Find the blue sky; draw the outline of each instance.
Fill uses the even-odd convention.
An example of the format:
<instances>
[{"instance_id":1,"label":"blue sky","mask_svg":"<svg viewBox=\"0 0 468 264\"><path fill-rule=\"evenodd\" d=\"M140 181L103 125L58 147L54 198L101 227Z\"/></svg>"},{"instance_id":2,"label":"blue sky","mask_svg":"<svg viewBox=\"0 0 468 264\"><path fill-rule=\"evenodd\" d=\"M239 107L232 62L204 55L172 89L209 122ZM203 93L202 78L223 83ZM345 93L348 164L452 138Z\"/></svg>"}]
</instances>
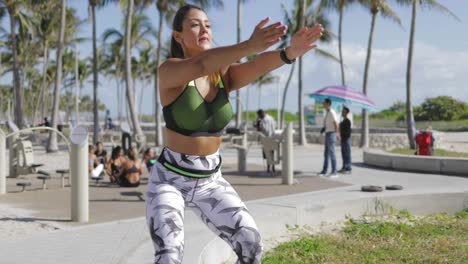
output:
<instances>
[{"instance_id":1,"label":"blue sky","mask_svg":"<svg viewBox=\"0 0 468 264\"><path fill-rule=\"evenodd\" d=\"M468 102L467 84L468 76L464 66L468 58L468 35L466 31L468 20L468 0L438 0L455 13L461 22L434 11L424 10L418 13L413 74L413 95L415 103L421 103L425 98L440 95L449 95ZM410 8L398 7L390 0L403 23L403 27L379 17L377 21L369 83L369 97L383 109L398 100L405 100L405 82L406 62L411 14ZM371 19L369 12L358 6L353 6L345 13L343 44L348 85L361 91L364 66ZM310 93L325 86L340 83L339 64L320 58L312 52L304 57L304 93ZM281 3L291 8L293 0L249 0L243 5L242 34L243 40L247 39L257 22L269 15L274 22L283 20ZM208 14L212 22L214 39L218 45L234 44L236 40L236 0L225 0L224 10L208 10ZM290 66L285 66L272 73L280 77L277 83L262 88L261 108L275 108L277 104L277 90L283 88ZM119 28L122 22L121 11L118 6L110 6L97 11L98 37L105 30L112 27ZM112 114L116 114L116 100L110 95L115 87L115 81L102 80L99 95L111 110ZM297 78L294 77L285 108L291 111L297 111ZM245 89L250 89L249 109L256 109L258 104L258 88L248 86L241 92L245 103ZM88 16L87 1L69 1L69 6L76 8L80 17L84 19ZM146 88L143 103L143 112L152 114L152 85ZM81 57L90 56L92 42L87 42L80 46ZM332 44L319 44L320 47L336 55L338 54L336 39ZM328 13L333 32L337 32L338 16L333 13ZM152 6L146 13L157 26L157 16L156 7ZM80 36L91 38L91 23L82 28ZM171 34L170 28L166 25L163 30L166 39ZM91 93L91 84L89 81L84 89L84 93ZM313 104L314 100L306 98L304 104Z\"/></svg>"}]
</instances>

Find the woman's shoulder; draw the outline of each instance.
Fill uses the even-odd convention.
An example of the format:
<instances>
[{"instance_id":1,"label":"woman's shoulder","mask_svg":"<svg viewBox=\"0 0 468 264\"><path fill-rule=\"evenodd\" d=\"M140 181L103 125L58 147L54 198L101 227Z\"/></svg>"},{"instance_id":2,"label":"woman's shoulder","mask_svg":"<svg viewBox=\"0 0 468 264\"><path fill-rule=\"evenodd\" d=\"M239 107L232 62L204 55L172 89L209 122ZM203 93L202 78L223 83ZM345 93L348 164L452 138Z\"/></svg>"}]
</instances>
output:
<instances>
[{"instance_id":1,"label":"woman's shoulder","mask_svg":"<svg viewBox=\"0 0 468 264\"><path fill-rule=\"evenodd\" d=\"M165 68L165 66L172 65L170 64L177 63L184 60L185 59L179 58L170 58L166 60L158 67L161 69Z\"/></svg>"}]
</instances>

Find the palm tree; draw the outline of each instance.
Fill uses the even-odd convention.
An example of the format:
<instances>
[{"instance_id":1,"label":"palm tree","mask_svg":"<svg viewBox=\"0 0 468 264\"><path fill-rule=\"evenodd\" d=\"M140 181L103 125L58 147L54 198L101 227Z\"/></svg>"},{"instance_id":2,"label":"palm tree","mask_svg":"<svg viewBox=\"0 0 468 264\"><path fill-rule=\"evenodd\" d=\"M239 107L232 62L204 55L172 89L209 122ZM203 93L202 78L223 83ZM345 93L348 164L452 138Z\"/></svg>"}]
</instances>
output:
<instances>
[{"instance_id":1,"label":"palm tree","mask_svg":"<svg viewBox=\"0 0 468 264\"><path fill-rule=\"evenodd\" d=\"M155 63L157 69L161 63L160 59L161 57L161 51L163 47L162 35L163 31L163 21L166 20L166 23L169 24L178 7L186 1L176 1L160 0L156 0L156 7L159 15L158 26L157 45L156 52L156 56ZM155 135L156 133L155 142L156 146L160 146L163 144L162 139L161 115L160 110L159 85L159 79L158 70L156 69L154 72L155 102L155 116L156 128Z\"/></svg>"},{"instance_id":2,"label":"palm tree","mask_svg":"<svg viewBox=\"0 0 468 264\"><path fill-rule=\"evenodd\" d=\"M242 7L242 3L246 2L248 0L237 0L237 43L241 43L241 27ZM238 128L241 123L242 119L242 115L240 97L240 89L237 89L236 92L236 123L235 123ZM244 110L247 111L247 108ZM245 103L248 104L248 102Z\"/></svg>"},{"instance_id":3,"label":"palm tree","mask_svg":"<svg viewBox=\"0 0 468 264\"><path fill-rule=\"evenodd\" d=\"M38 25L38 36L42 44L43 56L42 54L43 59L42 76L41 87L35 109L38 111L39 106L42 105L41 117L45 117L46 105L40 101L45 102L46 92L46 84L47 70L49 66L49 57L50 41L55 37L57 29L59 26L60 19L56 11L55 11L58 5L57 1L50 3L43 3L36 6L39 9L35 13L38 17L39 22ZM33 118L35 124L36 115Z\"/></svg>"},{"instance_id":4,"label":"palm tree","mask_svg":"<svg viewBox=\"0 0 468 264\"><path fill-rule=\"evenodd\" d=\"M138 104L139 108L140 120L142 120L142 108L143 104L144 92L146 85L150 83L154 72L156 68L156 65L153 59L155 58L153 52L155 51L154 46L150 45L144 49L140 51L139 58L137 62L137 77L141 82L142 86L140 92L140 100Z\"/></svg>"},{"instance_id":5,"label":"palm tree","mask_svg":"<svg viewBox=\"0 0 468 264\"><path fill-rule=\"evenodd\" d=\"M278 79L278 77L269 73L266 74L261 76L256 79L252 84L257 85L258 89L259 89L258 93L258 108L256 109L261 109L262 90L262 86L276 82Z\"/></svg>"},{"instance_id":6,"label":"palm tree","mask_svg":"<svg viewBox=\"0 0 468 264\"><path fill-rule=\"evenodd\" d=\"M0 9L6 9L9 15L10 21L10 33L11 45L13 61L12 69L13 73L13 84L14 106L14 120L16 124L19 128L23 128L23 113L22 109L23 103L23 90L21 86L19 72L18 49L18 45L16 33L17 20L23 20L20 10L27 4L27 0L0 0Z\"/></svg>"},{"instance_id":7,"label":"palm tree","mask_svg":"<svg viewBox=\"0 0 468 264\"><path fill-rule=\"evenodd\" d=\"M59 105L60 97L60 93L62 78L62 60L64 40L65 31L66 23L66 0L61 0L61 15L60 30L59 37L57 45L57 67L55 83L53 104L52 115L52 127L57 128L58 123ZM47 148L47 152L54 152L58 151L57 137L56 133L51 131L49 134L49 139Z\"/></svg>"},{"instance_id":8,"label":"palm tree","mask_svg":"<svg viewBox=\"0 0 468 264\"><path fill-rule=\"evenodd\" d=\"M43 62L42 67L42 80L40 81L41 85L34 109L34 112L37 113L40 105L42 105L42 116L45 116L45 111L46 107L45 104L41 104L41 100L44 103L46 95L47 71L49 63L49 50L56 47L55 41L51 41L58 38L58 30L60 26L60 14L55 11L59 4L58 2L42 1L36 1L32 7L32 11L35 19L34 26L37 35L38 41L42 46L37 49L42 51ZM84 40L75 38L76 33L84 21L80 21L76 13L76 9L67 8L66 19L68 27L66 28L64 38L64 45L67 45L71 42L80 42ZM36 113L33 116L33 120L36 120Z\"/></svg>"},{"instance_id":9,"label":"palm tree","mask_svg":"<svg viewBox=\"0 0 468 264\"><path fill-rule=\"evenodd\" d=\"M256 85L259 89L258 98L257 110L261 108L261 90L262 86L267 85L273 83L278 80L278 77L270 73L267 73L259 77L253 82L252 81L252 85ZM246 121L248 121L248 106L249 90L251 89L247 89L246 94L246 102L244 112L245 110L246 117ZM259 54L254 54L247 56L247 60L249 61L255 58Z\"/></svg>"},{"instance_id":10,"label":"palm tree","mask_svg":"<svg viewBox=\"0 0 468 264\"><path fill-rule=\"evenodd\" d=\"M99 141L99 121L98 100L98 67L99 69L98 62L97 48L96 27L96 7L104 7L111 3L119 2L119 0L90 0L88 1L91 12L92 26L92 34L93 56L93 102L94 106L93 111L93 142L96 143Z\"/></svg>"},{"instance_id":11,"label":"palm tree","mask_svg":"<svg viewBox=\"0 0 468 264\"><path fill-rule=\"evenodd\" d=\"M119 126L122 119L122 112L123 108L122 97L122 90L120 85L123 79L124 65L124 58L121 51L122 49L122 42L117 41L110 44L104 43L103 59L101 65L102 70L105 75L115 78L116 82L118 114L118 118ZM121 34L118 32L119 36Z\"/></svg>"},{"instance_id":12,"label":"palm tree","mask_svg":"<svg viewBox=\"0 0 468 264\"><path fill-rule=\"evenodd\" d=\"M89 5L91 10L92 28L92 36L93 58L93 103L94 107L93 108L93 143L97 143L99 140L99 115L97 102L98 98L97 99L98 93L97 91L98 87L98 63L97 59L96 32L96 6L105 4L98 0L89 0ZM105 2L107 1L102 1Z\"/></svg>"},{"instance_id":13,"label":"palm tree","mask_svg":"<svg viewBox=\"0 0 468 264\"><path fill-rule=\"evenodd\" d=\"M141 50L147 49L151 45L150 41L147 37L155 34L155 32L151 25L149 18L140 14L129 16L128 11L130 6L133 11L134 3L129 2L127 8L126 17L124 25L124 34L115 29L109 29L104 32L102 38L104 42L106 42L111 39L115 39L112 43L108 44L105 53L107 69L108 71L113 68L112 72L118 79L122 74L126 81L127 82L130 78L130 85L126 83L127 104L130 112L130 118L135 132L140 138L143 134L136 114L134 98L135 92L133 85L132 64L132 59L131 55L132 47L137 47ZM123 50L124 56L120 56ZM132 97L128 98L130 92ZM132 91L128 91L129 87Z\"/></svg>"},{"instance_id":14,"label":"palm tree","mask_svg":"<svg viewBox=\"0 0 468 264\"><path fill-rule=\"evenodd\" d=\"M125 75L126 91L127 103L129 108L130 116L135 136L140 139L144 140L144 135L137 117L135 109L134 95L135 93L133 83L132 70L131 66L132 66L131 54L132 46L132 33L132 20L134 9L134 0L128 0L126 14L126 26L124 38L125 40L124 50L125 58Z\"/></svg>"},{"instance_id":15,"label":"palm tree","mask_svg":"<svg viewBox=\"0 0 468 264\"><path fill-rule=\"evenodd\" d=\"M373 43L373 36L375 31L375 27L377 16L380 13L382 17L391 19L401 25L401 21L397 14L393 10L386 0L358 0L364 7L368 8L372 16L371 25L368 43L367 53L365 65L363 85L363 93L367 95L368 73L369 72L371 56ZM360 146L365 148L368 147L369 141L369 120L368 111L364 109L362 112L361 140Z\"/></svg>"},{"instance_id":16,"label":"palm tree","mask_svg":"<svg viewBox=\"0 0 468 264\"><path fill-rule=\"evenodd\" d=\"M412 66L414 47L414 43L416 24L416 20L417 10L419 7L429 9L434 9L441 12L453 17L458 20L454 13L452 13L449 9L442 5L436 0L397 0L398 3L407 6L412 5L412 14L410 36L408 54L407 64L406 81L406 110L407 132L409 144L411 149L416 149L415 136L415 124L413 110L411 85L412 75Z\"/></svg>"},{"instance_id":17,"label":"palm tree","mask_svg":"<svg viewBox=\"0 0 468 264\"><path fill-rule=\"evenodd\" d=\"M332 38L332 34L329 28L330 23L323 13L311 10L312 5L315 4L313 0L304 1L302 0L295 0L294 6L290 13L283 4L282 7L285 18L285 22L288 26L288 33L282 42L280 46L284 48L290 43L290 39L296 32L302 28L302 26L312 27L317 24L322 24L324 31L320 41L325 43L330 42ZM299 96L298 101L300 117L300 144L305 144L305 134L304 113L302 99L302 58L299 61L299 72L298 76L299 80ZM283 127L284 114L285 110L285 103L290 82L295 69L294 63L291 68L290 73L283 92L282 107L280 115L280 127ZM322 57L338 61L336 57L326 51L316 48L315 52Z\"/></svg>"},{"instance_id":18,"label":"palm tree","mask_svg":"<svg viewBox=\"0 0 468 264\"><path fill-rule=\"evenodd\" d=\"M346 86L343 55L342 50L342 30L343 18L345 10L348 6L355 2L357 0L321 0L321 1L317 10L318 12L322 8L336 10L339 14L339 19L338 40L339 58L340 62L342 85Z\"/></svg>"}]
</instances>

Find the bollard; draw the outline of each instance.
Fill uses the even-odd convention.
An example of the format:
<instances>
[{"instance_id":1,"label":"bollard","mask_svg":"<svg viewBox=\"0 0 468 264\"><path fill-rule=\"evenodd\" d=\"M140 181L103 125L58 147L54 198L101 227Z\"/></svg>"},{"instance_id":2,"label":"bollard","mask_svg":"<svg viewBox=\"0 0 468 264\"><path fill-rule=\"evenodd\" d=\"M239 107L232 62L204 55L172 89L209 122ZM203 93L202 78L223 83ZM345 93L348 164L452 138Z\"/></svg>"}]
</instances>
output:
<instances>
[{"instance_id":1,"label":"bollard","mask_svg":"<svg viewBox=\"0 0 468 264\"><path fill-rule=\"evenodd\" d=\"M0 194L6 194L6 136L0 128Z\"/></svg>"},{"instance_id":2,"label":"bollard","mask_svg":"<svg viewBox=\"0 0 468 264\"><path fill-rule=\"evenodd\" d=\"M288 123L284 132L283 131L282 148L282 183L284 184L291 185L294 183L293 176L293 128L292 123Z\"/></svg>"},{"instance_id":3,"label":"bollard","mask_svg":"<svg viewBox=\"0 0 468 264\"><path fill-rule=\"evenodd\" d=\"M70 163L71 191L71 220L77 222L88 222L89 218L89 202L88 179L88 132L86 127L79 125L72 130L70 137L71 144Z\"/></svg>"},{"instance_id":4,"label":"bollard","mask_svg":"<svg viewBox=\"0 0 468 264\"><path fill-rule=\"evenodd\" d=\"M244 133L240 143L241 147L237 149L238 153L238 171L240 172L244 172L246 171L247 163L247 133Z\"/></svg>"}]
</instances>

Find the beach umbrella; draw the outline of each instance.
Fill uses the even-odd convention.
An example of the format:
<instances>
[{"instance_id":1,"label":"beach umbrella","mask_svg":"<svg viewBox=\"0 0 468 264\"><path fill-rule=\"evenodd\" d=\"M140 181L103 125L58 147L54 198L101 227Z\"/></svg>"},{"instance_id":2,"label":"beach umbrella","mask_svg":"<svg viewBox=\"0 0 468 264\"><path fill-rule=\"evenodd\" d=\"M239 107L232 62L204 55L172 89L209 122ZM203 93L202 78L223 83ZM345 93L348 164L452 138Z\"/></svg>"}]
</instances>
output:
<instances>
[{"instance_id":1,"label":"beach umbrella","mask_svg":"<svg viewBox=\"0 0 468 264\"><path fill-rule=\"evenodd\" d=\"M340 103L344 105L351 106L351 105L360 107L364 109L371 110L377 110L376 104L371 100L363 93L353 89L347 87L339 86L328 86L321 89L311 94L308 94L309 97L321 101L325 100L326 98L330 98L334 102Z\"/></svg>"}]
</instances>

